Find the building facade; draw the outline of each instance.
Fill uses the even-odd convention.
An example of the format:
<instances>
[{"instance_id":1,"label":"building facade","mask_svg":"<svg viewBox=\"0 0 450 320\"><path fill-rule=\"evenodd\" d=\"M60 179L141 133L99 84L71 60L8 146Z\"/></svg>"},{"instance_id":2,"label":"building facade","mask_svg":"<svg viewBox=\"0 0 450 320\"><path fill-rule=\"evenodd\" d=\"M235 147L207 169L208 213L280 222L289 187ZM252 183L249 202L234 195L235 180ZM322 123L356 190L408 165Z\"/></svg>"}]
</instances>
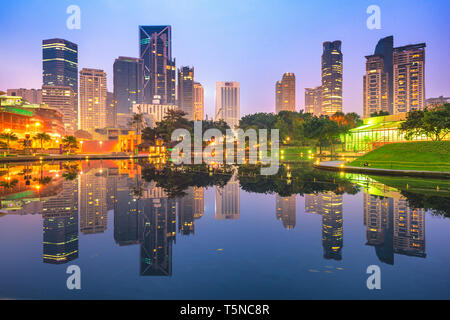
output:
<instances>
[{"instance_id":1,"label":"building facade","mask_svg":"<svg viewBox=\"0 0 450 320\"><path fill-rule=\"evenodd\" d=\"M296 112L296 104L295 93L296 87L295 83L296 79L294 73L285 73L283 76L281 81L277 81L275 86L276 92L276 113L279 113L281 111L287 111Z\"/></svg>"},{"instance_id":2,"label":"building facade","mask_svg":"<svg viewBox=\"0 0 450 320\"><path fill-rule=\"evenodd\" d=\"M116 128L117 126L117 102L114 97L114 93L110 92L107 92L107 96L106 109L107 107L106 114L106 118L107 116L106 122L106 126L110 128Z\"/></svg>"},{"instance_id":3,"label":"building facade","mask_svg":"<svg viewBox=\"0 0 450 320\"><path fill-rule=\"evenodd\" d=\"M233 129L239 125L240 115L240 86L239 82L216 82L216 106L215 111L216 115L215 120L223 120Z\"/></svg>"},{"instance_id":4,"label":"building facade","mask_svg":"<svg viewBox=\"0 0 450 320\"><path fill-rule=\"evenodd\" d=\"M342 112L343 108L343 55L341 51L341 41L336 41L332 42L324 42L323 46L322 65L322 114L330 116L338 112Z\"/></svg>"},{"instance_id":5,"label":"building facade","mask_svg":"<svg viewBox=\"0 0 450 320\"><path fill-rule=\"evenodd\" d=\"M77 120L76 122L73 106L75 102L75 96L72 88L68 86L42 86L42 97L43 103L49 105L49 106L59 110L63 115L63 121L66 135L72 135L77 129Z\"/></svg>"},{"instance_id":6,"label":"building facade","mask_svg":"<svg viewBox=\"0 0 450 320\"><path fill-rule=\"evenodd\" d=\"M175 59L172 59L171 34L171 26L139 26L140 52L140 57L143 61L144 67L143 96L143 102L148 104L152 103L154 95L160 96L163 104L176 104L176 84L175 75L176 71L175 64Z\"/></svg>"},{"instance_id":7,"label":"building facade","mask_svg":"<svg viewBox=\"0 0 450 320\"><path fill-rule=\"evenodd\" d=\"M394 94L393 109L394 114L398 113L414 111L415 110L423 110L425 106L425 50L426 44L423 43L395 48L393 52L393 90Z\"/></svg>"},{"instance_id":8,"label":"building facade","mask_svg":"<svg viewBox=\"0 0 450 320\"><path fill-rule=\"evenodd\" d=\"M319 86L318 87L310 88L306 88L305 91L305 113L309 113L319 117L322 113L322 88L323 87Z\"/></svg>"},{"instance_id":9,"label":"building facade","mask_svg":"<svg viewBox=\"0 0 450 320\"><path fill-rule=\"evenodd\" d=\"M10 96L16 96L21 97L26 101L31 104L41 104L42 102L42 90L40 89L27 89L21 88L19 89L7 89L7 95Z\"/></svg>"},{"instance_id":10,"label":"building facade","mask_svg":"<svg viewBox=\"0 0 450 320\"><path fill-rule=\"evenodd\" d=\"M73 109L75 129L79 127L78 120L79 119L78 108L78 45L63 39L49 39L47 40L43 40L42 46L43 54L43 86L66 86L71 87L75 96Z\"/></svg>"},{"instance_id":11,"label":"building facade","mask_svg":"<svg viewBox=\"0 0 450 320\"><path fill-rule=\"evenodd\" d=\"M133 104L133 113L140 114L144 114L144 121L148 127L154 128L158 122L160 122L164 119L167 114L168 110L177 110L179 106L175 105L169 105L161 104L161 101L157 95L151 104Z\"/></svg>"},{"instance_id":12,"label":"building facade","mask_svg":"<svg viewBox=\"0 0 450 320\"><path fill-rule=\"evenodd\" d=\"M389 91L390 85L389 78L389 74L385 72L383 55L373 55L371 56L366 56L366 73L363 78L363 106L364 110L363 114L364 118L370 117L372 113L377 113L381 111L385 112L392 113L391 107L389 103Z\"/></svg>"},{"instance_id":13,"label":"building facade","mask_svg":"<svg viewBox=\"0 0 450 320\"><path fill-rule=\"evenodd\" d=\"M115 60L113 67L114 99L116 103L117 115L117 122L120 127L127 127L129 119L132 113L132 108L133 104L138 104L143 102L143 84L144 62L142 59L126 57L120 57Z\"/></svg>"},{"instance_id":14,"label":"building facade","mask_svg":"<svg viewBox=\"0 0 450 320\"><path fill-rule=\"evenodd\" d=\"M80 128L85 131L92 132L96 129L101 129L106 127L107 81L106 74L103 70L93 69L82 69L80 72Z\"/></svg>"},{"instance_id":15,"label":"building facade","mask_svg":"<svg viewBox=\"0 0 450 320\"><path fill-rule=\"evenodd\" d=\"M185 113L185 117L190 121L194 121L194 68L183 66L178 71L178 103L179 109Z\"/></svg>"},{"instance_id":16,"label":"building facade","mask_svg":"<svg viewBox=\"0 0 450 320\"><path fill-rule=\"evenodd\" d=\"M199 83L198 82L194 82L194 121L199 121L204 120L204 90L203 86Z\"/></svg>"}]
</instances>

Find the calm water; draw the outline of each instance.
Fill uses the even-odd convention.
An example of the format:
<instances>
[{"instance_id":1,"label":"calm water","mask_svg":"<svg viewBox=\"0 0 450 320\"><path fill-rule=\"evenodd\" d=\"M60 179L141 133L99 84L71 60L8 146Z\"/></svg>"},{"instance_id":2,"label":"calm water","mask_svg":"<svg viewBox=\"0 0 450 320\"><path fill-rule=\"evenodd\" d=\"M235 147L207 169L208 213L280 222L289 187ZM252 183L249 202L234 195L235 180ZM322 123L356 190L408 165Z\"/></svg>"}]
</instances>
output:
<instances>
[{"instance_id":1,"label":"calm water","mask_svg":"<svg viewBox=\"0 0 450 320\"><path fill-rule=\"evenodd\" d=\"M201 167L189 172L129 161L82 162L5 166L0 169L0 196L1 202L0 227L0 298L25 299L99 299L363 299L450 298L450 227L448 190L443 186L437 194L409 187L407 191L381 183L376 178L359 175L338 175L313 170L309 165L282 168L277 176L266 178L255 176L253 168L242 168L233 173L231 169L214 173ZM366 268L371 265L380 265L382 290L369 291L366 286ZM71 265L80 266L82 275L82 290L68 291L66 268Z\"/></svg>"}]
</instances>

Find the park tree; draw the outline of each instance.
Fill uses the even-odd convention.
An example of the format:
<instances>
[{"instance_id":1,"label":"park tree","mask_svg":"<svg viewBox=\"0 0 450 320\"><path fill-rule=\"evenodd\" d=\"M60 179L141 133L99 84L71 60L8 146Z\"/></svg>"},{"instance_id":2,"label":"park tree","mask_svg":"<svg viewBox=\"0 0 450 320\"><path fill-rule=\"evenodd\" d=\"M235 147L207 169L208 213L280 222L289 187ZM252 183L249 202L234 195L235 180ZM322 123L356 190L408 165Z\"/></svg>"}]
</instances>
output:
<instances>
[{"instance_id":1,"label":"park tree","mask_svg":"<svg viewBox=\"0 0 450 320\"><path fill-rule=\"evenodd\" d=\"M5 132L0 134L0 140L6 141L7 152L9 155L10 149L10 143L13 141L17 141L18 139L17 135L15 133L9 132Z\"/></svg>"},{"instance_id":2,"label":"park tree","mask_svg":"<svg viewBox=\"0 0 450 320\"><path fill-rule=\"evenodd\" d=\"M78 149L79 147L77 138L74 136L67 136L62 139L63 147L63 149L70 153L72 153Z\"/></svg>"},{"instance_id":3,"label":"park tree","mask_svg":"<svg viewBox=\"0 0 450 320\"><path fill-rule=\"evenodd\" d=\"M434 141L440 141L446 138L446 137L450 132L450 104L448 103L431 110L426 109L424 110L418 110L409 112L405 121L401 124L400 129L401 131L405 132L406 139L410 140L415 137L424 135Z\"/></svg>"},{"instance_id":4,"label":"park tree","mask_svg":"<svg viewBox=\"0 0 450 320\"><path fill-rule=\"evenodd\" d=\"M35 140L39 141L40 143L41 149L41 153L43 153L43 146L45 142L51 141L51 136L49 134L42 132L43 133L38 133L32 138Z\"/></svg>"}]
</instances>

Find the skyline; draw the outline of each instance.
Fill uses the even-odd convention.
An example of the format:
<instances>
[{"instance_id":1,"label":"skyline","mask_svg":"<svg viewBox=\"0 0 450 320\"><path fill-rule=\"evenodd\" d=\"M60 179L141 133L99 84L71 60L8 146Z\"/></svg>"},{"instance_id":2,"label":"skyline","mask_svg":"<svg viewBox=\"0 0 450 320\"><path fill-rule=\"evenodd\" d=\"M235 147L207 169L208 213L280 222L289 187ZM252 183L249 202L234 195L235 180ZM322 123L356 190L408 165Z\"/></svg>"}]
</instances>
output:
<instances>
[{"instance_id":1,"label":"skyline","mask_svg":"<svg viewBox=\"0 0 450 320\"><path fill-rule=\"evenodd\" d=\"M241 85L241 116L257 112L275 112L275 96L272 84L286 72L296 73L297 111L304 108L304 89L321 83L320 62L323 42L341 40L344 58L343 111L362 113L363 92L362 88L365 65L365 56L371 54L378 40L385 36L394 35L396 46L427 42L426 98L449 95L450 80L446 76L450 70L450 63L447 58L450 42L441 31L445 28L444 11L450 4L443 1L428 3L418 0L406 5L422 9L398 15L407 1L398 1L394 4L386 1L377 1L382 13L382 30L370 30L366 28L367 8L373 1L360 1L341 9L336 1L321 1L317 3L299 3L285 0L282 7L271 1L249 1L237 5L234 0L226 4L212 3L200 0L187 4L174 1L152 4L137 2L126 4L103 0L93 4L82 0L77 2L81 9L81 30L68 30L65 23L68 16L64 11L71 3L67 0L57 4L17 3L5 3L5 11L20 10L24 18L19 20L9 16L1 16L0 27L15 31L6 34L4 41L9 44L10 50L0 52L1 69L6 72L0 73L0 89L25 88L38 88L42 85L41 40L60 37L79 44L79 70L86 68L102 69L107 73L109 93L113 91L112 80L114 60L121 56L139 57L138 42L138 25L171 25L173 54L177 69L183 65L195 66L196 72L196 82L201 82L205 89L205 112L209 117L214 114L214 84L219 81L238 81ZM36 10L43 12L42 20L47 22L31 29L22 21L34 21L30 16ZM151 4L159 14L157 18L149 17L144 12ZM319 11L328 23L322 24L315 17ZM23 36L26 32L28 42L27 50L23 50ZM114 42L110 41L108 34L114 34ZM103 13L102 17L94 16L99 10ZM315 29L313 37L308 36ZM272 45L275 50L267 50Z\"/></svg>"}]
</instances>

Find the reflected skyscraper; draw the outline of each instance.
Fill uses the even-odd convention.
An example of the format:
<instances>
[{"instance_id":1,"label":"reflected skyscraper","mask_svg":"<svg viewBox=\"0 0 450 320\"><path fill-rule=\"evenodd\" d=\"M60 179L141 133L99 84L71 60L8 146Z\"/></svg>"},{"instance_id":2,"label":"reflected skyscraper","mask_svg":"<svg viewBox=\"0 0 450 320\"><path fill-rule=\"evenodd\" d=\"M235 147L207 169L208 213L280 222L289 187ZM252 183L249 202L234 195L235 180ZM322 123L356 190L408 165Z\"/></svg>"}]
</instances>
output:
<instances>
[{"instance_id":1,"label":"reflected skyscraper","mask_svg":"<svg viewBox=\"0 0 450 320\"><path fill-rule=\"evenodd\" d=\"M403 198L400 194L395 198L381 197L364 193L364 223L367 228L367 245L371 245L375 247L377 256L382 262L393 265L394 263L394 254L399 254L426 258L425 247L425 210L421 209L413 209L409 207L407 200Z\"/></svg>"},{"instance_id":2,"label":"reflected skyscraper","mask_svg":"<svg viewBox=\"0 0 450 320\"><path fill-rule=\"evenodd\" d=\"M324 259L342 260L343 236L343 212L342 208L343 202L343 195L338 195L332 192L322 193L309 195L305 195L305 212L313 213L322 215L322 244L324 251Z\"/></svg>"},{"instance_id":3,"label":"reflected skyscraper","mask_svg":"<svg viewBox=\"0 0 450 320\"><path fill-rule=\"evenodd\" d=\"M204 213L205 208L204 210L205 205L204 200L204 188L202 187L193 187L194 197L194 217L195 219L199 219L203 217Z\"/></svg>"},{"instance_id":4,"label":"reflected skyscraper","mask_svg":"<svg viewBox=\"0 0 450 320\"><path fill-rule=\"evenodd\" d=\"M216 220L238 220L240 217L240 190L239 181L234 176L227 184L227 185L222 188L215 186L215 216Z\"/></svg>"},{"instance_id":5,"label":"reflected skyscraper","mask_svg":"<svg viewBox=\"0 0 450 320\"><path fill-rule=\"evenodd\" d=\"M78 258L78 195L77 180L73 181L62 181L62 191L55 196L43 201L42 209L43 223L43 259L44 263L55 264L63 264Z\"/></svg>"},{"instance_id":6,"label":"reflected skyscraper","mask_svg":"<svg viewBox=\"0 0 450 320\"><path fill-rule=\"evenodd\" d=\"M288 197L282 197L277 194L276 197L276 214L277 220L282 221L283 225L286 229L294 229L296 225L296 196L295 194Z\"/></svg>"},{"instance_id":7,"label":"reflected skyscraper","mask_svg":"<svg viewBox=\"0 0 450 320\"><path fill-rule=\"evenodd\" d=\"M195 227L194 223L195 215L195 209L194 188L190 187L185 191L186 195L182 198L178 200L178 232L184 235L189 235L195 233Z\"/></svg>"},{"instance_id":8,"label":"reflected skyscraper","mask_svg":"<svg viewBox=\"0 0 450 320\"><path fill-rule=\"evenodd\" d=\"M103 233L107 227L107 194L106 169L96 168L90 170L80 175L79 181L80 181L79 189L80 199L80 231L84 234L88 234Z\"/></svg>"}]
</instances>

